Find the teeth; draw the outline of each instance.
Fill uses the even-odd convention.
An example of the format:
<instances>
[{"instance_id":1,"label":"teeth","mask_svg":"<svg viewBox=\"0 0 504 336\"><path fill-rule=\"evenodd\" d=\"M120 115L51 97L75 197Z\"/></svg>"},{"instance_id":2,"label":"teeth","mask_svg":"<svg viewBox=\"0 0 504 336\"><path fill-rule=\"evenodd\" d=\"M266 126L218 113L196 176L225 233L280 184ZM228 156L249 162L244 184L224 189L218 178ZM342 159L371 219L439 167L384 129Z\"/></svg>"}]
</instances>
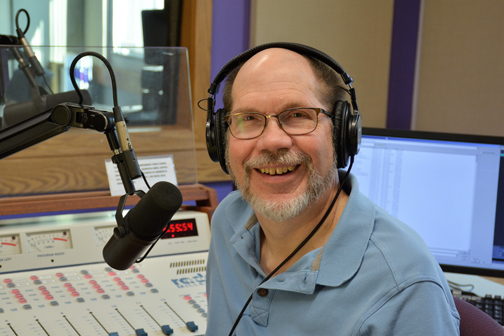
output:
<instances>
[{"instance_id":1,"label":"teeth","mask_svg":"<svg viewBox=\"0 0 504 336\"><path fill-rule=\"evenodd\" d=\"M295 166L288 166L290 167L274 168L261 168L259 169L261 173L265 174L274 175L279 175L284 174L288 172L293 171L295 168Z\"/></svg>"}]
</instances>

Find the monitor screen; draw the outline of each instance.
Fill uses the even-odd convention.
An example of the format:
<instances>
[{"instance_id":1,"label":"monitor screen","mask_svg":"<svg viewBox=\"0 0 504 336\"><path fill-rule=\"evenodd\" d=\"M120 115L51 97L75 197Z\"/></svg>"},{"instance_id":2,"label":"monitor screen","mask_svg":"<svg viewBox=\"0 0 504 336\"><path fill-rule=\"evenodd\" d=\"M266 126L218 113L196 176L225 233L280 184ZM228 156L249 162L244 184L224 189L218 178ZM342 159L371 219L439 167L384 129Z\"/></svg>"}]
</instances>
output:
<instances>
[{"instance_id":1,"label":"monitor screen","mask_svg":"<svg viewBox=\"0 0 504 336\"><path fill-rule=\"evenodd\" d=\"M356 155L352 173L358 178L360 191L366 195L379 206L417 231L423 238L444 271L504 277L504 137L497 137L367 128L364 127L360 152Z\"/></svg>"}]
</instances>

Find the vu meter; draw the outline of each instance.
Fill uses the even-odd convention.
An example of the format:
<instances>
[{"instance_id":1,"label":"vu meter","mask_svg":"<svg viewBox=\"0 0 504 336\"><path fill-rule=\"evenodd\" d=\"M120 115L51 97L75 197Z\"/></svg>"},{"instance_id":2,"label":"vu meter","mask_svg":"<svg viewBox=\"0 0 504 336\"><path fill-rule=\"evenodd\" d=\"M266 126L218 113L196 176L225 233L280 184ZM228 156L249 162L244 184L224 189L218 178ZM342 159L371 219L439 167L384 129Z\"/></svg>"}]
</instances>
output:
<instances>
[{"instance_id":1,"label":"vu meter","mask_svg":"<svg viewBox=\"0 0 504 336\"><path fill-rule=\"evenodd\" d=\"M45 252L66 250L72 248L72 243L70 234L70 230L66 229L61 230L53 231L31 233L27 234L28 252L31 253Z\"/></svg>"},{"instance_id":2,"label":"vu meter","mask_svg":"<svg viewBox=\"0 0 504 336\"><path fill-rule=\"evenodd\" d=\"M95 237L96 245L99 246L105 246L113 234L113 230L116 225L110 225L112 226L95 227L94 231L95 233Z\"/></svg>"},{"instance_id":3,"label":"vu meter","mask_svg":"<svg viewBox=\"0 0 504 336\"><path fill-rule=\"evenodd\" d=\"M8 235L0 236L0 256L18 254L22 253L21 252L21 247L20 243L19 236L18 234L14 234L12 235Z\"/></svg>"}]
</instances>

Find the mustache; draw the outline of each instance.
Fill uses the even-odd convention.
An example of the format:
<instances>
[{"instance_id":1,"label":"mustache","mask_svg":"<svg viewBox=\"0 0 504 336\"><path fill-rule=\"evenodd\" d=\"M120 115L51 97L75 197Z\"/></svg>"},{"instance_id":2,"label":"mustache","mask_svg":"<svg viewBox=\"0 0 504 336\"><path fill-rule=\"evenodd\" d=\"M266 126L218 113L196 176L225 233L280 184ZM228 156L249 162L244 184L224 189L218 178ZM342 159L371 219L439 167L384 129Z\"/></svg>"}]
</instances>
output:
<instances>
[{"instance_id":1,"label":"mustache","mask_svg":"<svg viewBox=\"0 0 504 336\"><path fill-rule=\"evenodd\" d=\"M275 152L272 152L268 150L263 150L260 155L252 159L247 160L244 164L244 168L246 172L249 172L256 167L260 167L268 165L284 165L293 166L305 163L310 163L312 162L311 158L308 154L298 151L293 152L286 149L281 149Z\"/></svg>"}]
</instances>

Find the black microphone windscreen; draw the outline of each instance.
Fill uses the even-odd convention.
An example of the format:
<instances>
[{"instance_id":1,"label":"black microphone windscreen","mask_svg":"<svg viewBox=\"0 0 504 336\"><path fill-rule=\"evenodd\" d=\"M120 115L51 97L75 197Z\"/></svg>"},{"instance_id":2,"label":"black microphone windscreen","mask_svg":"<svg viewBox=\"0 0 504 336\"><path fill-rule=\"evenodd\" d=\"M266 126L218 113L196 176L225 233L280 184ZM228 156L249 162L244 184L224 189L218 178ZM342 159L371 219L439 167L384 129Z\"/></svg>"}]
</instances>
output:
<instances>
[{"instance_id":1,"label":"black microphone windscreen","mask_svg":"<svg viewBox=\"0 0 504 336\"><path fill-rule=\"evenodd\" d=\"M176 186L168 182L163 181L155 184L125 216L125 220L131 231L138 236L145 239L152 239L157 237L182 205L183 199L181 192Z\"/></svg>"}]
</instances>

